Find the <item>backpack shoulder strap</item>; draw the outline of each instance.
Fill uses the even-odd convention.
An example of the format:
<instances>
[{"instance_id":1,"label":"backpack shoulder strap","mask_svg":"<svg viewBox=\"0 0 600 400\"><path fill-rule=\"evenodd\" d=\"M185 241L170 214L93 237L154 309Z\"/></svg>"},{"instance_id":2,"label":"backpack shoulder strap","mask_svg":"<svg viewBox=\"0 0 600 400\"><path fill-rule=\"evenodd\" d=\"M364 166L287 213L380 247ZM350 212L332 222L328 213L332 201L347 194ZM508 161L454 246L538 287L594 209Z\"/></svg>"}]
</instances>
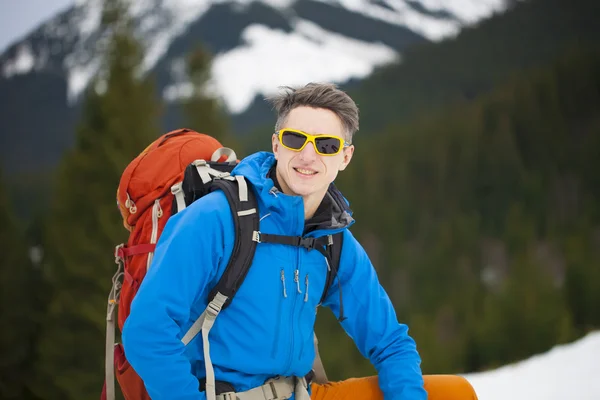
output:
<instances>
[{"instance_id":1,"label":"backpack shoulder strap","mask_svg":"<svg viewBox=\"0 0 600 400\"><path fill-rule=\"evenodd\" d=\"M188 330L181 340L186 346L198 333L202 332L202 338L206 379L206 391L208 399L216 399L215 375L210 354L209 334L216 319L222 310L228 306L241 286L251 266L257 243L254 238L259 226L257 202L253 192L245 178L239 175L234 177L226 174L212 179L209 190L221 189L225 194L233 215L235 241L230 259L223 274L209 295L207 308Z\"/></svg>"},{"instance_id":2,"label":"backpack shoulder strap","mask_svg":"<svg viewBox=\"0 0 600 400\"><path fill-rule=\"evenodd\" d=\"M213 319L230 304L237 291L241 286L251 266L256 248L257 242L253 240L253 233L258 230L259 220L256 199L253 192L248 186L248 182L241 176L232 177L228 176L224 179L216 178L211 181L210 191L220 189L224 192L232 212L234 224L234 247L228 263L223 274L216 285L210 292L208 298L208 307L189 329L181 340L186 345L204 328L207 312L212 311Z\"/></svg>"},{"instance_id":3,"label":"backpack shoulder strap","mask_svg":"<svg viewBox=\"0 0 600 400\"><path fill-rule=\"evenodd\" d=\"M210 347L208 336L219 313L229 305L246 277L252 263L258 242L254 240L259 224L257 200L245 177L238 175L234 177L227 173L216 176L211 179L209 175L202 177L201 171L198 172L204 186L210 181L207 190L212 191L221 189L227 198L233 217L235 239L231 256L223 274L215 286L211 291L208 298L208 305L204 311L192 325L181 339L182 343L187 346L198 333L202 332L202 341L206 374L206 388L207 398L212 399L216 398L215 381L215 375L210 354Z\"/></svg>"},{"instance_id":4,"label":"backpack shoulder strap","mask_svg":"<svg viewBox=\"0 0 600 400\"><path fill-rule=\"evenodd\" d=\"M328 261L330 262L330 268L328 269L326 283L322 296L318 304L322 304L326 297L330 286L337 275L339 268L341 258L341 254L343 241L343 232L339 232L332 236L332 243L328 245L326 249Z\"/></svg>"},{"instance_id":5,"label":"backpack shoulder strap","mask_svg":"<svg viewBox=\"0 0 600 400\"><path fill-rule=\"evenodd\" d=\"M233 217L235 238L233 250L227 266L219 281L209 294L209 301L219 293L229 298L222 308L228 306L242 284L251 266L256 248L257 242L252 240L254 232L259 231L259 219L256 198L245 177L237 175L234 180L222 179L215 179L212 186L212 190L221 189L225 194L231 209Z\"/></svg>"}]
</instances>

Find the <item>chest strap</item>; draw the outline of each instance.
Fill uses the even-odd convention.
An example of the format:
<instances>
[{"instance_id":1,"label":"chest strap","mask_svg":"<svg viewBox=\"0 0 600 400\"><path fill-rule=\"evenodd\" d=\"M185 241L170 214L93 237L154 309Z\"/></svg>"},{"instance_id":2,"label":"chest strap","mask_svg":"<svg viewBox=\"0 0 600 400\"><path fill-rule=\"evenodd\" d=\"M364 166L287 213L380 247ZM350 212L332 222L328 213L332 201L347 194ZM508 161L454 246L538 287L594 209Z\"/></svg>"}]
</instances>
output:
<instances>
[{"instance_id":1,"label":"chest strap","mask_svg":"<svg viewBox=\"0 0 600 400\"><path fill-rule=\"evenodd\" d=\"M319 303L323 302L329 286L338 273L339 261L339 256L335 264L332 250L334 242L332 234L325 236L316 238L312 237L292 236L273 234L267 234L254 230L252 240L258 243L268 243L279 244L302 247L310 251L315 249L324 256L328 267L327 281L323 295ZM346 318L344 314L343 297L341 283L338 278L338 286L340 309L339 322L343 322Z\"/></svg>"},{"instance_id":2,"label":"chest strap","mask_svg":"<svg viewBox=\"0 0 600 400\"><path fill-rule=\"evenodd\" d=\"M254 232L253 240L259 243L263 242L267 243L282 244L305 248L308 250L319 249L332 244L333 240L331 235L315 238L311 237L291 236L272 234L268 234L260 232Z\"/></svg>"},{"instance_id":3,"label":"chest strap","mask_svg":"<svg viewBox=\"0 0 600 400\"><path fill-rule=\"evenodd\" d=\"M288 377L278 377L267 381L264 385L242 392L237 393L231 392L220 394L216 396L216 400L288 400L295 394L295 400L310 400L308 392L306 380L304 378Z\"/></svg>"}]
</instances>

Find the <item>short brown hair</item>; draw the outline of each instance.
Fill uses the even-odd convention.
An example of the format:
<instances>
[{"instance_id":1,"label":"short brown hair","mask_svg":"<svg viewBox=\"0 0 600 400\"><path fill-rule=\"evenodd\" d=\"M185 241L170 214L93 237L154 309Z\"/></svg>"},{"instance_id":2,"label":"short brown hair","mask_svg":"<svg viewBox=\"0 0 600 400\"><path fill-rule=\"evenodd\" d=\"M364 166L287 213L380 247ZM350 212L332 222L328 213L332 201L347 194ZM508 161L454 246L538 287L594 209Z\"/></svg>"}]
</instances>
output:
<instances>
[{"instance_id":1,"label":"short brown hair","mask_svg":"<svg viewBox=\"0 0 600 400\"><path fill-rule=\"evenodd\" d=\"M309 83L301 88L294 88L286 86L280 88L285 90L283 92L267 98L277 113L277 121L275 127L276 131L282 129L283 125L291 110L299 106L304 106L327 109L335 113L341 121L347 135L347 140L351 143L353 135L359 130L359 111L356 104L347 93L337 88L336 85L328 83Z\"/></svg>"}]
</instances>

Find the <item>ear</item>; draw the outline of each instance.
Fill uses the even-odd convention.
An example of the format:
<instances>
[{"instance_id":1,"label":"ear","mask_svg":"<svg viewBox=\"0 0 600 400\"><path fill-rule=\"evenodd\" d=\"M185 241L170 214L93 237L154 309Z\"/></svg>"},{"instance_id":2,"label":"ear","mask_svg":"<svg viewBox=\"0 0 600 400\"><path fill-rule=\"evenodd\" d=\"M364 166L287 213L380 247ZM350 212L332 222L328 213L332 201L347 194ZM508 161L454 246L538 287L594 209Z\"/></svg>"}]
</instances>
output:
<instances>
[{"instance_id":1,"label":"ear","mask_svg":"<svg viewBox=\"0 0 600 400\"><path fill-rule=\"evenodd\" d=\"M344 149L343 152L344 157L342 162L339 167L339 171L341 171L345 170L347 166L350 162L352 158L354 151L354 147L355 146L351 145L350 146Z\"/></svg>"},{"instance_id":2,"label":"ear","mask_svg":"<svg viewBox=\"0 0 600 400\"><path fill-rule=\"evenodd\" d=\"M278 159L278 152L280 143L279 142L278 136L275 134L273 134L272 137L272 150L276 160Z\"/></svg>"}]
</instances>

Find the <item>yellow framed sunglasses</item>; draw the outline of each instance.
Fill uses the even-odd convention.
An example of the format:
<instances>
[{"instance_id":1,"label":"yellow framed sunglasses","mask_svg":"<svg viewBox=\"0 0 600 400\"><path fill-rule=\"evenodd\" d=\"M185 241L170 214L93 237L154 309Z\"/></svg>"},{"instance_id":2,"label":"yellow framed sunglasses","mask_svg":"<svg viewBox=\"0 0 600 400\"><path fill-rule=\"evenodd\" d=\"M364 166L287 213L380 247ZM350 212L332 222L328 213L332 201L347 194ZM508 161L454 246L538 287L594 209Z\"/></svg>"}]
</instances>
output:
<instances>
[{"instance_id":1,"label":"yellow framed sunglasses","mask_svg":"<svg viewBox=\"0 0 600 400\"><path fill-rule=\"evenodd\" d=\"M314 135L298 130L285 128L277 131L280 143L286 148L298 152L302 151L308 143L312 143L315 150L318 154L328 156L337 155L346 147L350 146L350 143L346 142L343 138L335 135Z\"/></svg>"}]
</instances>

